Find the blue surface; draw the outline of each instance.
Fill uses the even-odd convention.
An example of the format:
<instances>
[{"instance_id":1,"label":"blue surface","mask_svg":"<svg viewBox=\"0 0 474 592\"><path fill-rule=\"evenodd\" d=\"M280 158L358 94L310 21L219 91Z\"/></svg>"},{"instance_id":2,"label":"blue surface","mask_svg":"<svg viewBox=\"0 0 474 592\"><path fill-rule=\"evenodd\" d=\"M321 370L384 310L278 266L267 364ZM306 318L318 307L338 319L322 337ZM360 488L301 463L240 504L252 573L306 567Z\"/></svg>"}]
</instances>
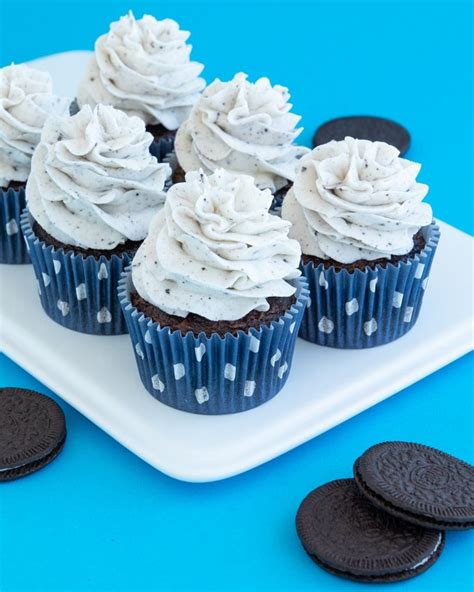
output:
<instances>
[{"instance_id":1,"label":"blue surface","mask_svg":"<svg viewBox=\"0 0 474 592\"><path fill-rule=\"evenodd\" d=\"M159 474L114 441L64 403L70 437L62 456L38 474L0 487L0 588L1 592L197 590L356 590L375 589L337 579L314 566L301 549L294 530L294 513L308 491L326 481L350 475L353 458L373 443L387 439L415 440L433 445L473 462L473 456L472 355L456 362L383 403L263 467L223 482L192 486ZM109 22L132 7L138 16L144 11L175 18L193 32L194 58L206 63L206 79L228 78L240 68L253 76L264 75L291 88L296 111L304 116L304 141L308 143L316 124L340 114L369 113L389 116L407 125L414 139L408 156L424 163L420 178L432 185L429 197L437 216L471 233L473 229L472 192L472 16L470 3L434 2L365 3L269 2L133 2L129 1L39 2L0 0L0 65L60 51L92 47L94 38L106 30ZM438 563L423 576L397 586L398 591L472 591L474 538L472 533L448 533L446 549ZM48 394L48 390L6 358L0 356L0 384L34 388Z\"/></svg>"}]
</instances>

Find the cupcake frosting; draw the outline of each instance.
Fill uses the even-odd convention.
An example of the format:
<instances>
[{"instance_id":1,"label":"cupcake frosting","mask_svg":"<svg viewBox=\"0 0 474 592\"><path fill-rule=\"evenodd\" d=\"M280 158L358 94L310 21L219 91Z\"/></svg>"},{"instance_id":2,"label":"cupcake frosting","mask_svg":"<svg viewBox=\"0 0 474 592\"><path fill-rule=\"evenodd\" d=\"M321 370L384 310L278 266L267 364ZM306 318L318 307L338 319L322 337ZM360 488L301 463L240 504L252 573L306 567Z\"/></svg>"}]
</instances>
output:
<instances>
[{"instance_id":1,"label":"cupcake frosting","mask_svg":"<svg viewBox=\"0 0 474 592\"><path fill-rule=\"evenodd\" d=\"M288 101L290 97L287 88L279 85L272 86L268 78L261 78L254 83L248 82L246 73L238 73L230 82L223 82L218 79L208 86L192 110L188 119L178 130L175 145L178 161L185 171L201 169L208 173L220 167L234 172L252 175L260 189L269 188L274 192L294 179L298 159L310 150L306 148L292 144L303 128L295 128L302 117L289 112L292 106Z\"/></svg>"},{"instance_id":2,"label":"cupcake frosting","mask_svg":"<svg viewBox=\"0 0 474 592\"><path fill-rule=\"evenodd\" d=\"M95 52L78 90L78 101L80 105L89 104L93 106L100 103L109 104L142 118L147 125L161 124L170 130L175 130L187 117L191 107L196 101L206 82L199 76L203 69L203 64L190 61L191 45L185 43L191 33L179 29L178 23L171 19L157 20L152 16L144 15L142 19L136 20L131 12L111 25L108 33L98 38L95 45Z\"/></svg>"},{"instance_id":3,"label":"cupcake frosting","mask_svg":"<svg viewBox=\"0 0 474 592\"><path fill-rule=\"evenodd\" d=\"M383 142L374 142L347 137L342 141L334 141L316 148L302 160L292 189L288 192L283 205L282 216L293 223L290 235L300 241L303 253L325 259L330 258L341 263L348 264L362 259L371 260L409 253L413 247L413 237L420 228L432 222L432 208L422 201L428 191L428 186L415 181L421 165L399 157L399 150Z\"/></svg>"},{"instance_id":4,"label":"cupcake frosting","mask_svg":"<svg viewBox=\"0 0 474 592\"><path fill-rule=\"evenodd\" d=\"M52 94L52 82L49 74L29 67L25 65L11 65L0 70L0 186L6 186L12 181L25 182L29 175L32 155L36 146L40 140L41 130L48 115L66 112L71 99L57 97Z\"/></svg>"},{"instance_id":5,"label":"cupcake frosting","mask_svg":"<svg viewBox=\"0 0 474 592\"><path fill-rule=\"evenodd\" d=\"M85 105L75 116L50 117L45 124L39 144L32 160L32 167L26 190L29 209L34 219L52 236L63 243L89 249L112 249L128 240L137 241L145 238L151 218L163 205L165 198L164 185L171 172L168 164L161 164L148 152L152 137L145 129L143 121L137 117L130 117L121 111L109 106L98 105L95 109Z\"/></svg>"},{"instance_id":6,"label":"cupcake frosting","mask_svg":"<svg viewBox=\"0 0 474 592\"><path fill-rule=\"evenodd\" d=\"M269 190L261 191L256 187L252 178L245 175L237 175L220 169L208 178L201 170L186 174L186 182L173 185L168 193L165 207L152 222L149 235L139 249L133 261L132 277L134 286L141 297L169 314L185 317L192 312L213 321L240 319L253 310L265 311L269 309L268 297L287 297L295 293L295 288L287 281L300 275L298 268L301 251L298 242L288 238L289 223L269 213L272 197Z\"/></svg>"}]
</instances>

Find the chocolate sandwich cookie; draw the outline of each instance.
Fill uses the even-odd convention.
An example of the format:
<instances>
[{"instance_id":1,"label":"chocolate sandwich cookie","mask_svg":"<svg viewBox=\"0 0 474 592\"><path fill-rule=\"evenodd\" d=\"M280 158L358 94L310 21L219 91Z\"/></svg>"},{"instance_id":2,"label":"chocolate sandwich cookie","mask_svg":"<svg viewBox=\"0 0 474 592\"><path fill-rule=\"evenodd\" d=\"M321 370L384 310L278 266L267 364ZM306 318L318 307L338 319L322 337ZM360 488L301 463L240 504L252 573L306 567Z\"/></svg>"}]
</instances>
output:
<instances>
[{"instance_id":1,"label":"chocolate sandwich cookie","mask_svg":"<svg viewBox=\"0 0 474 592\"><path fill-rule=\"evenodd\" d=\"M354 464L354 476L360 491L370 502L392 515L403 519L417 525L444 530L454 530L474 528L474 466L438 450L421 444L402 442L385 442L369 448Z\"/></svg>"},{"instance_id":2,"label":"chocolate sandwich cookie","mask_svg":"<svg viewBox=\"0 0 474 592\"><path fill-rule=\"evenodd\" d=\"M344 140L345 137L349 136L354 138L375 141L382 141L396 147L402 156L408 150L410 143L410 136L407 130L402 126L394 121L383 118L371 116L349 116L331 120L321 125L316 131L313 137L313 146L317 146L328 143L332 140Z\"/></svg>"},{"instance_id":3,"label":"chocolate sandwich cookie","mask_svg":"<svg viewBox=\"0 0 474 592\"><path fill-rule=\"evenodd\" d=\"M375 508L359 491L353 479L342 479L325 484L311 492L302 503L297 513L296 524L298 535L306 551L319 566L336 575L357 581L379 583L400 581L412 578L427 570L439 557L444 546L444 533L416 526L394 517Z\"/></svg>"},{"instance_id":4,"label":"chocolate sandwich cookie","mask_svg":"<svg viewBox=\"0 0 474 592\"><path fill-rule=\"evenodd\" d=\"M61 451L64 445L66 437L66 430L64 414L60 407L50 398L33 391L19 388L0 388L0 481L8 481L16 479L37 471L51 462Z\"/></svg>"}]
</instances>

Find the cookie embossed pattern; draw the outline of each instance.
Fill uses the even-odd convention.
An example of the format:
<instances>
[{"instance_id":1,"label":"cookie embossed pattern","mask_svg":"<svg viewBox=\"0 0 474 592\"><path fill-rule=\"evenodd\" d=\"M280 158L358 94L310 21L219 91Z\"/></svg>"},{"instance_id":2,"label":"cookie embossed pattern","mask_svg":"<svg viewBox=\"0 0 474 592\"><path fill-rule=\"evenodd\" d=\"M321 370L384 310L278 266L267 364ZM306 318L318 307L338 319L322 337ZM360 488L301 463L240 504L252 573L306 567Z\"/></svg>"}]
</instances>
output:
<instances>
[{"instance_id":1,"label":"cookie embossed pattern","mask_svg":"<svg viewBox=\"0 0 474 592\"><path fill-rule=\"evenodd\" d=\"M444 530L461 530L474 527L474 466L460 460L438 450L419 444L400 442L390 442L376 445L368 450L355 462L354 473L356 481L361 491L373 504L391 514L417 525Z\"/></svg>"},{"instance_id":2,"label":"cookie embossed pattern","mask_svg":"<svg viewBox=\"0 0 474 592\"><path fill-rule=\"evenodd\" d=\"M62 450L66 439L66 430L64 414L59 406L50 398L35 392L24 389L14 388L0 388L0 482L14 480L28 475L44 467L55 459Z\"/></svg>"},{"instance_id":3,"label":"cookie embossed pattern","mask_svg":"<svg viewBox=\"0 0 474 592\"><path fill-rule=\"evenodd\" d=\"M430 567L439 557L444 546L444 534L434 530L421 528L394 517L376 508L361 495L353 479L341 479L324 485L311 492L302 503L297 514L296 523L298 534L305 549L313 561L331 573L357 581L379 583L401 581L418 575Z\"/></svg>"},{"instance_id":4,"label":"cookie embossed pattern","mask_svg":"<svg viewBox=\"0 0 474 592\"><path fill-rule=\"evenodd\" d=\"M316 564L335 575L359 581L372 582L395 582L415 577L433 565L443 551L445 540L444 530L465 529L474 527L474 467L445 453L421 444L406 442L385 442L373 446L364 452L354 465L354 479L343 479L320 486L306 497L297 512L296 525L298 535L307 553Z\"/></svg>"}]
</instances>

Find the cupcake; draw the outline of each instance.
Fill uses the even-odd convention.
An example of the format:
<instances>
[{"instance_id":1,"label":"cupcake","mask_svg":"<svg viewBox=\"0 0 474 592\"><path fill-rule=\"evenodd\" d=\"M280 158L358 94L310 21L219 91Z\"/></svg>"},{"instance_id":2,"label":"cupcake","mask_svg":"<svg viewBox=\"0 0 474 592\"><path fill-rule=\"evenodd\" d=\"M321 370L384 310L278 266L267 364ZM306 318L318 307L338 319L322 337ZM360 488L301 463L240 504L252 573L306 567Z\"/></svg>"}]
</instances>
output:
<instances>
[{"instance_id":1,"label":"cupcake","mask_svg":"<svg viewBox=\"0 0 474 592\"><path fill-rule=\"evenodd\" d=\"M165 207L153 220L147 237L137 252L130 270L124 274L119 286L119 295L131 338L142 382L151 394L165 404L189 412L205 414L223 414L243 411L264 403L279 392L289 375L296 337L307 300L307 291L298 269L301 251L297 241L288 238L289 223L269 213L272 192L259 190L251 177L218 169L209 178L201 171L187 173L185 182L173 185L168 192Z\"/></svg>"},{"instance_id":2,"label":"cupcake","mask_svg":"<svg viewBox=\"0 0 474 592\"><path fill-rule=\"evenodd\" d=\"M300 337L318 344L341 348L365 348L384 344L403 336L416 323L439 238L439 228L433 221L431 206L422 202L428 191L428 186L415 180L422 165L400 158L398 149L383 142L374 142L347 137L342 141L334 141L316 148L301 161L294 185L284 200L282 216L293 223L289 235L299 241L302 248L302 271L309 283L311 303L302 322Z\"/></svg>"},{"instance_id":3,"label":"cupcake","mask_svg":"<svg viewBox=\"0 0 474 592\"><path fill-rule=\"evenodd\" d=\"M0 263L16 264L29 263L29 258L20 228L20 216L25 204L25 185L30 172L32 153L40 140L41 130L48 115L66 113L70 99L56 97L52 93L52 82L49 74L23 65L11 65L0 70L0 241Z\"/></svg>"},{"instance_id":4,"label":"cupcake","mask_svg":"<svg viewBox=\"0 0 474 592\"><path fill-rule=\"evenodd\" d=\"M176 130L188 116L191 108L205 86L205 80L199 77L203 69L203 64L190 61L191 45L186 43L191 33L179 29L179 24L170 19L156 20L153 16L147 15L137 21L131 12L116 22L111 24L109 32L97 39L93 56L78 90L77 97L79 106L86 105L109 104L130 114L140 116L155 139L150 151L160 160L172 150Z\"/></svg>"},{"instance_id":5,"label":"cupcake","mask_svg":"<svg viewBox=\"0 0 474 592\"><path fill-rule=\"evenodd\" d=\"M176 158L174 180L181 181L185 172L202 168L207 174L221 168L234 172L251 175L260 189L269 188L274 196L273 208L280 207L284 196L294 180L298 161L310 149L293 144L303 129L296 127L301 117L290 112L292 106L288 101L290 97L287 88L279 85L272 86L268 78L261 78L254 83L249 82L245 73L237 73L231 82L223 82L218 79L208 86L193 108L189 117L179 129L175 141Z\"/></svg>"},{"instance_id":6,"label":"cupcake","mask_svg":"<svg viewBox=\"0 0 474 592\"><path fill-rule=\"evenodd\" d=\"M150 220L161 209L165 199L164 185L170 173L169 165L157 161L149 152L150 138L141 119L126 114L110 106L99 105L94 109L86 105L74 116L50 117L44 126L40 142L33 156L31 171L26 188L28 210L22 216L22 226L38 283L41 302L46 313L59 324L80 332L107 335L127 332L116 293L119 276L128 264L147 233Z\"/></svg>"}]
</instances>

